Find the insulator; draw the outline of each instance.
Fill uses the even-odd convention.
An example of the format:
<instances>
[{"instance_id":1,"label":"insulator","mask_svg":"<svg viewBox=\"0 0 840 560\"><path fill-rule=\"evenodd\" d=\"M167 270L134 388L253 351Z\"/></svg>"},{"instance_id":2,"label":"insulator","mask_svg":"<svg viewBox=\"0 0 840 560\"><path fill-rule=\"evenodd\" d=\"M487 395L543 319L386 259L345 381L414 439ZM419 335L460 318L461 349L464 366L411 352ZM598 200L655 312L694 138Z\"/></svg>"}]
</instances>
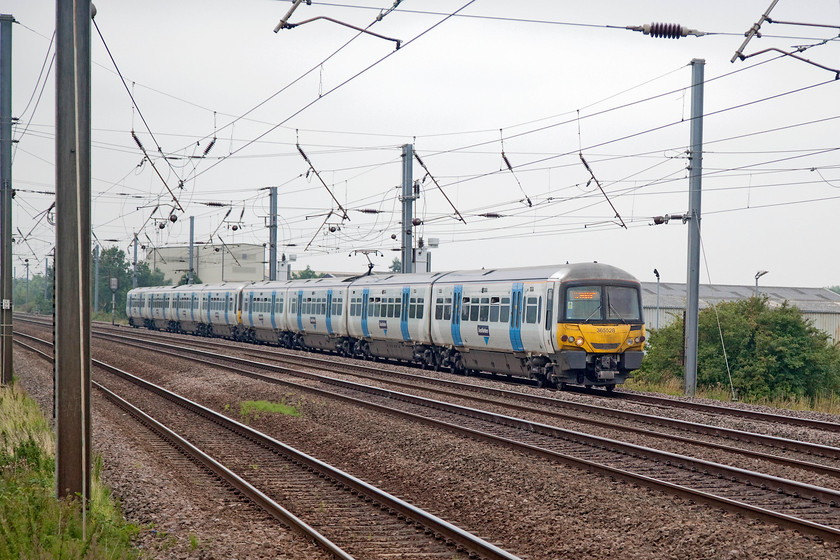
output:
<instances>
[{"instance_id":1,"label":"insulator","mask_svg":"<svg viewBox=\"0 0 840 560\"><path fill-rule=\"evenodd\" d=\"M381 211L377 209L373 209L363 208L365 209L360 209L359 212L367 214L377 214L381 212Z\"/></svg>"},{"instance_id":2,"label":"insulator","mask_svg":"<svg viewBox=\"0 0 840 560\"><path fill-rule=\"evenodd\" d=\"M161 230L165 229L165 222L160 222L158 226Z\"/></svg>"},{"instance_id":3,"label":"insulator","mask_svg":"<svg viewBox=\"0 0 840 560\"><path fill-rule=\"evenodd\" d=\"M216 141L216 137L214 136L210 143L208 145L204 150L203 155L203 157L207 155L214 145Z\"/></svg>"},{"instance_id":4,"label":"insulator","mask_svg":"<svg viewBox=\"0 0 840 560\"><path fill-rule=\"evenodd\" d=\"M137 136L133 130L131 132L132 137L138 146L142 151L146 151L145 150L140 140Z\"/></svg>"},{"instance_id":5,"label":"insulator","mask_svg":"<svg viewBox=\"0 0 840 560\"><path fill-rule=\"evenodd\" d=\"M654 23L649 26L645 25L644 33L649 35L654 38L669 38L678 39L681 37L686 35L686 30L681 24Z\"/></svg>"},{"instance_id":6,"label":"insulator","mask_svg":"<svg viewBox=\"0 0 840 560\"><path fill-rule=\"evenodd\" d=\"M418 226L422 224L422 220L421 220L418 218L414 218L411 223L415 226Z\"/></svg>"},{"instance_id":7,"label":"insulator","mask_svg":"<svg viewBox=\"0 0 840 560\"><path fill-rule=\"evenodd\" d=\"M239 227L239 226L235 224L231 227L232 231L238 231Z\"/></svg>"},{"instance_id":8,"label":"insulator","mask_svg":"<svg viewBox=\"0 0 840 560\"><path fill-rule=\"evenodd\" d=\"M170 214L168 219L173 223L177 221L178 219L177 215L173 214Z\"/></svg>"}]
</instances>

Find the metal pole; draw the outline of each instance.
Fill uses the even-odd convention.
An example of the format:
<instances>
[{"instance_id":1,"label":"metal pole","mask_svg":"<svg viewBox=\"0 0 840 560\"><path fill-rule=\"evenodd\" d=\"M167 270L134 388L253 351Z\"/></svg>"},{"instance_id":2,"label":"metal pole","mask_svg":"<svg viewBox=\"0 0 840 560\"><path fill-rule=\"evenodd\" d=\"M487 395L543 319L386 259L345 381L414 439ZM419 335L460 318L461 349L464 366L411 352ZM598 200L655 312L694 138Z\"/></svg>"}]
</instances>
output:
<instances>
[{"instance_id":1,"label":"metal pole","mask_svg":"<svg viewBox=\"0 0 840 560\"><path fill-rule=\"evenodd\" d=\"M138 240L137 233L134 233L134 248L133 271L133 279L132 284L133 284L132 288L137 288L137 273L138 251Z\"/></svg>"},{"instance_id":2,"label":"metal pole","mask_svg":"<svg viewBox=\"0 0 840 560\"><path fill-rule=\"evenodd\" d=\"M402 224L401 247L401 265L402 273L409 273L414 272L413 253L413 226L412 222L413 218L413 145L407 144L402 146L403 169L402 178Z\"/></svg>"},{"instance_id":3,"label":"metal pole","mask_svg":"<svg viewBox=\"0 0 840 560\"><path fill-rule=\"evenodd\" d=\"M189 254L188 277L188 284L191 285L194 283L194 267L193 269L194 261L194 217L190 215L190 235Z\"/></svg>"},{"instance_id":4,"label":"metal pole","mask_svg":"<svg viewBox=\"0 0 840 560\"><path fill-rule=\"evenodd\" d=\"M94 249L94 264L95 262L94 271L94 313L98 313L99 284L99 273L100 251L99 244Z\"/></svg>"},{"instance_id":5,"label":"metal pole","mask_svg":"<svg viewBox=\"0 0 840 560\"><path fill-rule=\"evenodd\" d=\"M12 15L0 15L0 272L2 278L0 282L0 352L3 356L0 360L0 386L11 383L13 370L12 347L12 226L11 193L12 188L11 143L12 106L11 101L12 89L11 85L12 71L12 25L15 21Z\"/></svg>"},{"instance_id":6,"label":"metal pole","mask_svg":"<svg viewBox=\"0 0 840 560\"><path fill-rule=\"evenodd\" d=\"M270 232L269 247L269 280L277 280L277 196L278 194L277 187L270 187L270 213L269 228Z\"/></svg>"},{"instance_id":7,"label":"metal pole","mask_svg":"<svg viewBox=\"0 0 840 560\"><path fill-rule=\"evenodd\" d=\"M656 315L656 328L658 331L660 324L659 326L660 320L660 275L657 269L654 269L654 273L656 277L657 281L657 297L656 310L657 308Z\"/></svg>"},{"instance_id":8,"label":"metal pole","mask_svg":"<svg viewBox=\"0 0 840 560\"><path fill-rule=\"evenodd\" d=\"M698 344L699 295L701 204L702 147L704 59L694 59L691 61L692 71L690 146L689 194L689 205L687 221L689 227L688 242L687 283L685 337L685 395L694 396L696 391L698 358L697 356Z\"/></svg>"},{"instance_id":9,"label":"metal pole","mask_svg":"<svg viewBox=\"0 0 840 560\"><path fill-rule=\"evenodd\" d=\"M56 0L56 215L60 217L56 222L55 271L55 294L56 316L55 322L56 428L56 490L58 498L79 497L85 511L90 498L91 449L90 380L91 361L90 350L90 183L90 116L91 112L90 81L90 39L92 8L90 0Z\"/></svg>"},{"instance_id":10,"label":"metal pole","mask_svg":"<svg viewBox=\"0 0 840 560\"><path fill-rule=\"evenodd\" d=\"M26 292L25 301L26 305L28 305L29 299L29 260L25 258L26 274Z\"/></svg>"}]
</instances>

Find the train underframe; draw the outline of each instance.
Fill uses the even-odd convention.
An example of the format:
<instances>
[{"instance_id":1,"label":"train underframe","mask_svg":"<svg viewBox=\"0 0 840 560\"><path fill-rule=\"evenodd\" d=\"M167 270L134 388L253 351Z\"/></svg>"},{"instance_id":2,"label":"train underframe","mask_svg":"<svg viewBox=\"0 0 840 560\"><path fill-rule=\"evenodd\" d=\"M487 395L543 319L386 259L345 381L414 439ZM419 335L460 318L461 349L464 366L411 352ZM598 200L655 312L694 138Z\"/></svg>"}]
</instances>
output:
<instances>
[{"instance_id":1,"label":"train underframe","mask_svg":"<svg viewBox=\"0 0 840 560\"><path fill-rule=\"evenodd\" d=\"M483 372L535 380L540 386L558 388L568 385L575 385L603 387L610 391L618 384L624 383L640 365L643 354L640 350L609 354L580 351L561 351L554 354L535 354L523 352L502 352L471 349L460 347L443 347L404 341L388 341L363 339L320 333L297 333L288 331L232 327L224 325L217 327L203 323L184 325L144 319L144 327L154 330L168 330L172 332L188 332L203 336L231 338L243 342L274 344L287 348L328 352L354 358L370 360L387 359L411 364L425 369L448 370L456 374L467 375Z\"/></svg>"}]
</instances>

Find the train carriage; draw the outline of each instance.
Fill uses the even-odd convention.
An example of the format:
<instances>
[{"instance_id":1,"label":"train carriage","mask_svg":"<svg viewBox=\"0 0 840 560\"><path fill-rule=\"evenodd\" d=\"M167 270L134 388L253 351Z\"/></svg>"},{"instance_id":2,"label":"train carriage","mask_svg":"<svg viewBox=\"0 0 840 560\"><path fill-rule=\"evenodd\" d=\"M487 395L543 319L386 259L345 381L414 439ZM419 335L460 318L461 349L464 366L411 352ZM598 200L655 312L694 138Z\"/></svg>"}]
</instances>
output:
<instances>
[{"instance_id":1,"label":"train carriage","mask_svg":"<svg viewBox=\"0 0 840 560\"><path fill-rule=\"evenodd\" d=\"M208 326L206 334L236 339L239 334L239 325L240 295L246 285L242 284L223 283L214 285L206 285L201 294L200 305L200 317Z\"/></svg>"},{"instance_id":2,"label":"train carriage","mask_svg":"<svg viewBox=\"0 0 840 560\"><path fill-rule=\"evenodd\" d=\"M265 281L261 282L255 282L245 286L242 291L241 327L240 338L247 341L278 344L282 342L285 334L289 329L286 319L286 302L288 282Z\"/></svg>"},{"instance_id":3,"label":"train carriage","mask_svg":"<svg viewBox=\"0 0 840 560\"><path fill-rule=\"evenodd\" d=\"M291 345L299 347L333 351L349 355L353 345L347 334L347 286L353 280L352 276L347 278L317 278L292 281L287 284L287 294L288 304L285 318L287 329L295 334Z\"/></svg>"},{"instance_id":4,"label":"train carriage","mask_svg":"<svg viewBox=\"0 0 840 560\"><path fill-rule=\"evenodd\" d=\"M348 318L348 334L357 341L354 354L363 357L375 356L414 362L421 364L432 363L432 343L429 329L431 293L432 282L442 274L419 273L415 274L397 274L385 276L365 276L354 281L349 290L350 312Z\"/></svg>"}]
</instances>

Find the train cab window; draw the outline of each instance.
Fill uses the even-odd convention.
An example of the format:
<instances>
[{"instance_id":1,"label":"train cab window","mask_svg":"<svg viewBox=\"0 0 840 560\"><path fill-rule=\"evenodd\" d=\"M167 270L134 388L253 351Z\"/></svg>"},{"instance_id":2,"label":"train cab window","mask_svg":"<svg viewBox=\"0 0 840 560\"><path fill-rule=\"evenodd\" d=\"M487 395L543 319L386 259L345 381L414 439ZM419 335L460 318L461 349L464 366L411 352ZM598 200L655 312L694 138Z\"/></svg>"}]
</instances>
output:
<instances>
[{"instance_id":1,"label":"train cab window","mask_svg":"<svg viewBox=\"0 0 840 560\"><path fill-rule=\"evenodd\" d=\"M481 303L480 308L479 316L478 320L486 323L489 319L489 308L490 310L489 298L481 298L480 303Z\"/></svg>"},{"instance_id":2,"label":"train cab window","mask_svg":"<svg viewBox=\"0 0 840 560\"><path fill-rule=\"evenodd\" d=\"M510 305L511 301L509 297L501 297L501 302L499 314L499 321L503 323L508 323L510 318Z\"/></svg>"},{"instance_id":3,"label":"train cab window","mask_svg":"<svg viewBox=\"0 0 840 560\"><path fill-rule=\"evenodd\" d=\"M638 292L635 288L618 286L606 286L607 299L606 314L609 321L637 322L641 321Z\"/></svg>"},{"instance_id":4,"label":"train cab window","mask_svg":"<svg viewBox=\"0 0 840 560\"><path fill-rule=\"evenodd\" d=\"M452 312L452 298L445 298L444 302L443 317L444 321L450 321Z\"/></svg>"},{"instance_id":5,"label":"train cab window","mask_svg":"<svg viewBox=\"0 0 840 560\"><path fill-rule=\"evenodd\" d=\"M566 306L565 319L573 321L602 320L603 316L602 303L601 304L602 295L600 286L579 286L568 288L566 294Z\"/></svg>"}]
</instances>

